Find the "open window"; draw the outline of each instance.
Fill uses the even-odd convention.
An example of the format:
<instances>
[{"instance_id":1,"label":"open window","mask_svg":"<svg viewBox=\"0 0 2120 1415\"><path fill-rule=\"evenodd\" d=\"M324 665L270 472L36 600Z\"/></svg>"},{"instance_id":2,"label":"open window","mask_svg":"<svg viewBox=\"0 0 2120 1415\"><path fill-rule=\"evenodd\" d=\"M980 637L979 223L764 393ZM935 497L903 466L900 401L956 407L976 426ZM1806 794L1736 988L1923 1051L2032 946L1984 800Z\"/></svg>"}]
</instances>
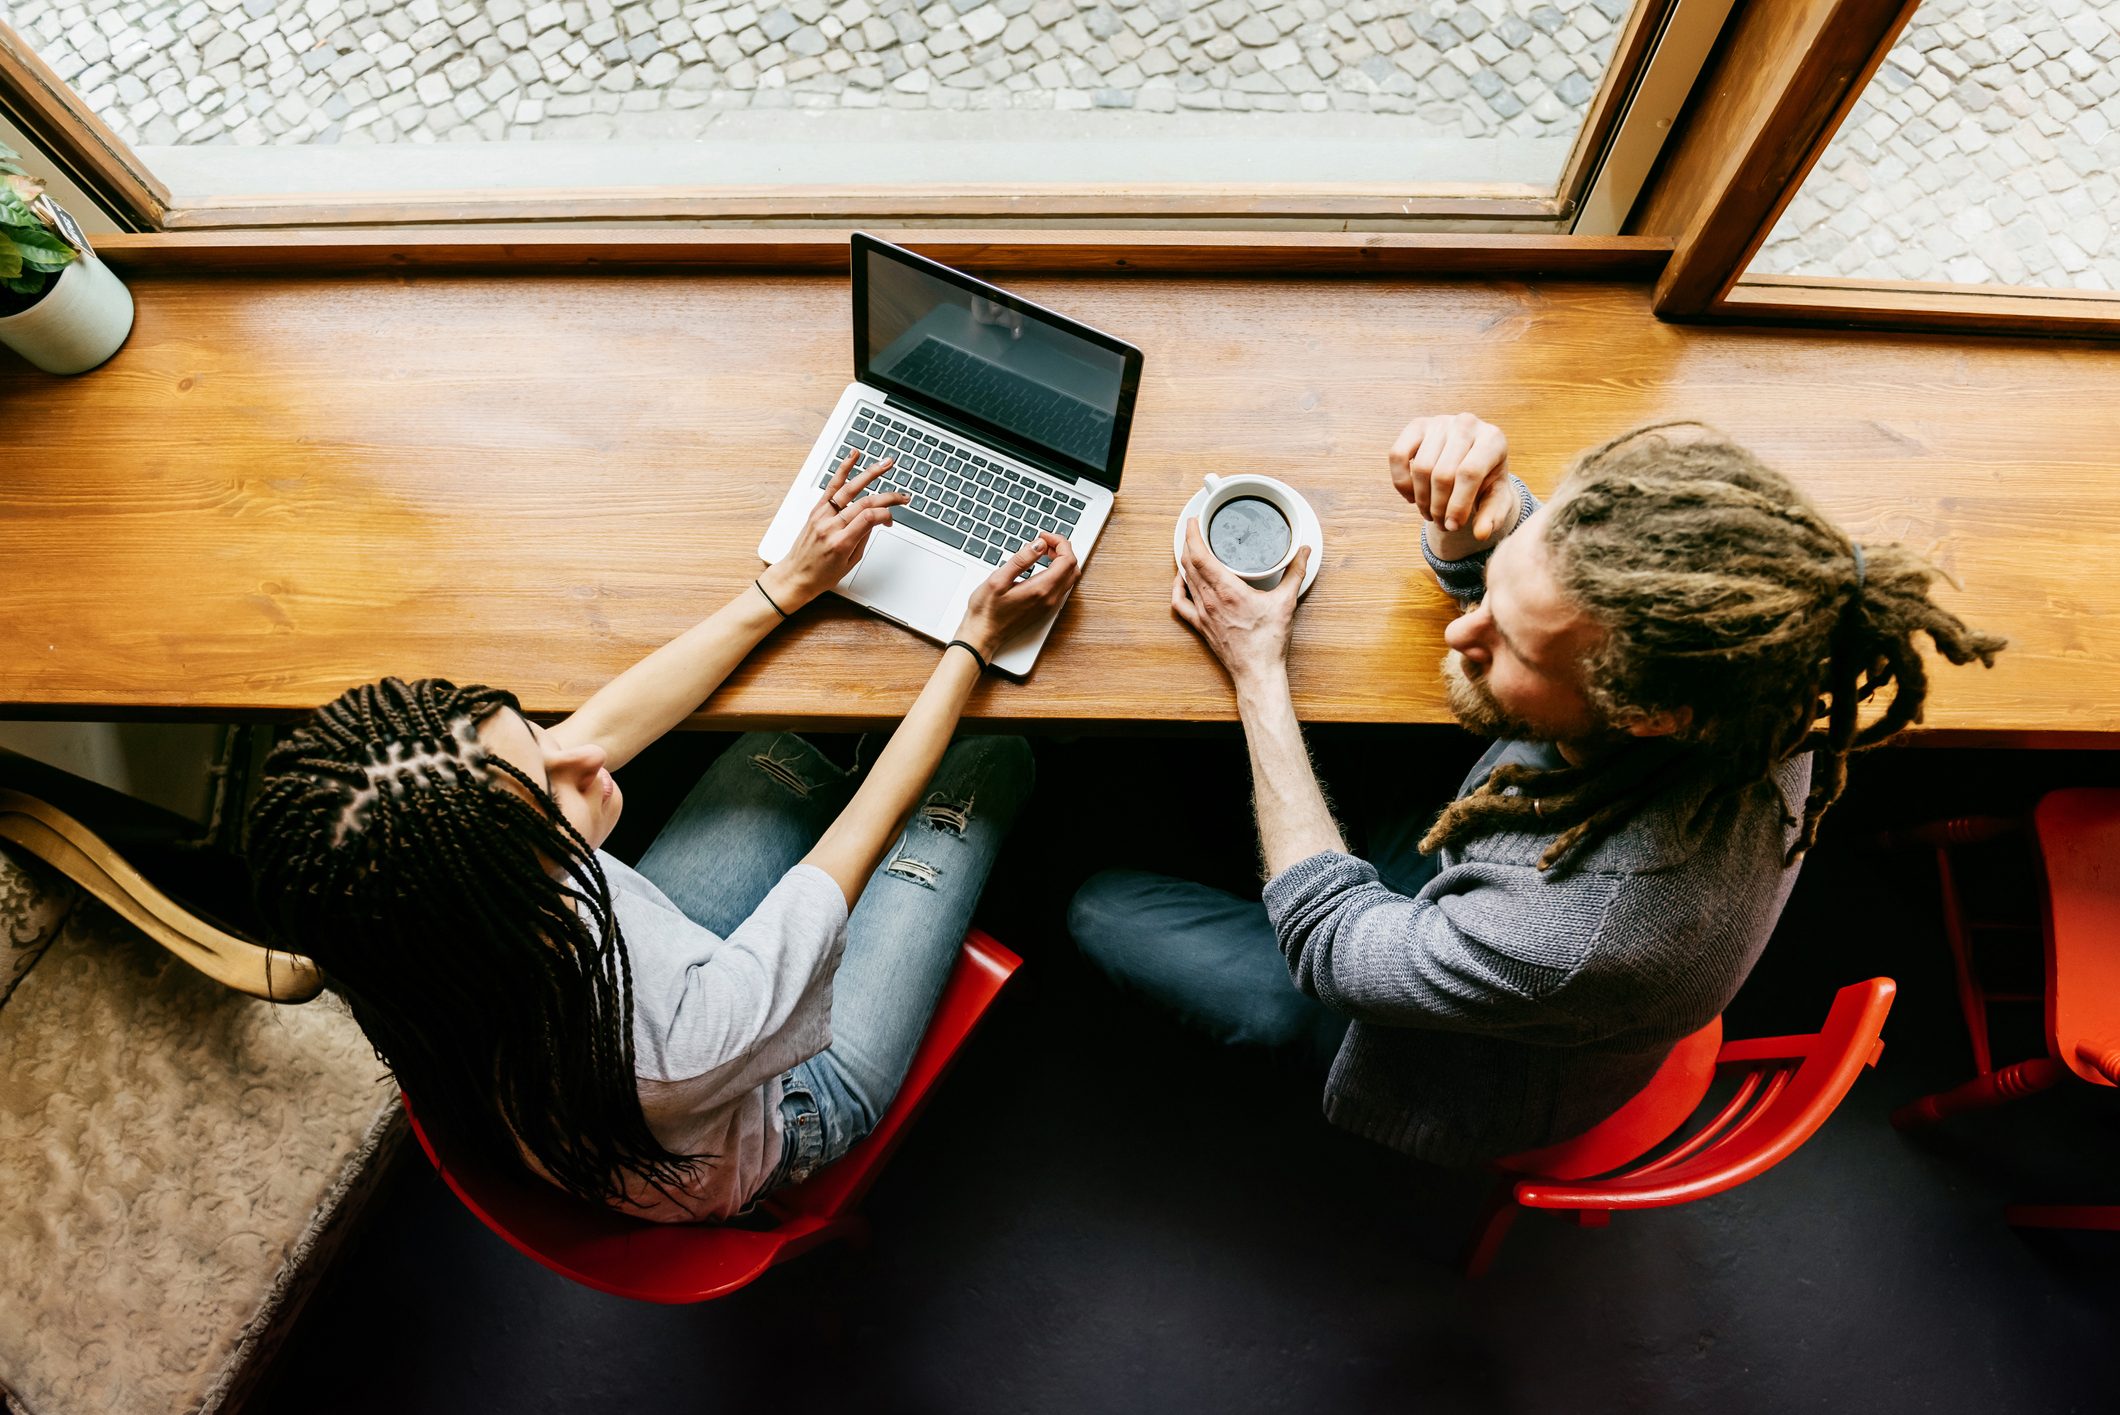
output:
<instances>
[{"instance_id":1,"label":"open window","mask_svg":"<svg viewBox=\"0 0 2120 1415\"><path fill-rule=\"evenodd\" d=\"M1615 233L1729 6L1729 0L935 0L470 0L194 0L173 10L16 0L0 44L8 106L30 123L70 133L102 173L100 188L139 229L596 220L1432 230Z\"/></svg>"},{"instance_id":2,"label":"open window","mask_svg":"<svg viewBox=\"0 0 2120 1415\"><path fill-rule=\"evenodd\" d=\"M1731 294L1736 308L1808 303L1819 307L1923 309L1999 319L2010 315L2083 319L2120 310L2120 85L2120 10L2092 5L2064 7L2019 0L1923 0Z\"/></svg>"},{"instance_id":3,"label":"open window","mask_svg":"<svg viewBox=\"0 0 2120 1415\"><path fill-rule=\"evenodd\" d=\"M1805 0L1787 6L1747 7L1734 18L1686 116L1685 131L1632 220L1634 230L1671 236L1676 251L1657 283L1656 309L1668 317L2093 335L2120 334L2120 226L2115 225L2120 36L2107 9L2004 0Z\"/></svg>"}]
</instances>

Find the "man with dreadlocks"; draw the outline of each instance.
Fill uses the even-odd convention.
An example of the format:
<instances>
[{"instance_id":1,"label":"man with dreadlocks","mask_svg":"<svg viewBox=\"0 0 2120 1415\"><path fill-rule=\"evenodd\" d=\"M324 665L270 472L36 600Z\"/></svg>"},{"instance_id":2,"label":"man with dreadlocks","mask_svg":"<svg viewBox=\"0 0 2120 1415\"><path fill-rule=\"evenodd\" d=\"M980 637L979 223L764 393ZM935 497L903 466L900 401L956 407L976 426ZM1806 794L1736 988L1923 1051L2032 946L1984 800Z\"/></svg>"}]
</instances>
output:
<instances>
[{"instance_id":1,"label":"man with dreadlocks","mask_svg":"<svg viewBox=\"0 0 2120 1415\"><path fill-rule=\"evenodd\" d=\"M974 590L958 635L879 756L846 764L794 734L750 733L716 760L634 870L601 850L624 801L610 772L686 718L774 627L848 575L903 493L867 494L889 458L853 476L851 455L830 480L791 552L721 609L611 681L561 723L538 726L500 689L387 679L346 692L274 750L248 825L248 851L260 908L279 941L314 958L427 1123L456 1143L515 1158L573 1194L661 1221L728 1218L775 1185L800 1182L873 1128L901 1084L957 952L991 864L1030 786L1031 754L1019 738L950 739L977 677L1016 624L1056 607L1079 573L1066 540L1039 535ZM1050 567L1017 583L1045 555Z\"/></svg>"},{"instance_id":2,"label":"man with dreadlocks","mask_svg":"<svg viewBox=\"0 0 2120 1415\"><path fill-rule=\"evenodd\" d=\"M1991 662L2003 641L1971 630L1929 598L1932 568L1900 545L1857 546L1789 482L1720 434L1694 423L1642 428L1582 455L1544 507L1509 473L1502 431L1470 415L1416 419L1389 453L1394 487L1421 514L1427 562L1462 612L1446 629L1443 674L1453 714L1494 743L1434 822L1405 810L1373 834L1368 862L1349 853L1305 752L1284 665L1302 567L1260 592L1218 565L1192 523L1172 606L1229 670L1245 730L1267 883L1260 903L1161 875L1110 871L1087 882L1069 910L1072 935L1103 971L1220 1039L1331 1055L1324 1110L1334 1123L1436 1163L1472 1164L1568 1138L1604 1119L1644 1086L1675 1043L1724 1009L1764 948L1823 815L1843 790L1848 752L1881 741L1920 716L1928 682L1916 634L1952 663ZM1857 706L1889 683L1890 703L1865 727Z\"/></svg>"}]
</instances>

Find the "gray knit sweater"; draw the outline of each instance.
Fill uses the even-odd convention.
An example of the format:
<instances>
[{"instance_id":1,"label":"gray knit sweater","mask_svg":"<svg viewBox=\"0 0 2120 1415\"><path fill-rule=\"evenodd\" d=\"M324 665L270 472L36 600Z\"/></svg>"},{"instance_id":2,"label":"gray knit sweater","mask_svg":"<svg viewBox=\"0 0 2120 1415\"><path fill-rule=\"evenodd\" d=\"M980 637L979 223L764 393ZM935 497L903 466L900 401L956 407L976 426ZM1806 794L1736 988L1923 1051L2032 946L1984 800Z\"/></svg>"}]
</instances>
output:
<instances>
[{"instance_id":1,"label":"gray knit sweater","mask_svg":"<svg viewBox=\"0 0 2120 1415\"><path fill-rule=\"evenodd\" d=\"M1784 762L1771 781L1715 797L1701 783L1677 786L1572 863L1543 874L1535 865L1553 835L1505 831L1440 853L1438 874L1413 898L1393 893L1367 862L1327 852L1299 862L1267 883L1264 900L1297 986L1353 1020L1328 1077L1324 1110L1334 1124L1440 1164L1472 1164L1579 1135L1641 1090L1676 1042L1725 1009L1752 967L1777 921L1798 870L1783 865L1810 783L1808 754ZM1553 768L1561 759L1550 743L1501 742L1484 755L1459 792L1467 793L1503 761ZM1456 561L1436 567L1447 589L1479 591L1464 578L1484 566Z\"/></svg>"}]
</instances>

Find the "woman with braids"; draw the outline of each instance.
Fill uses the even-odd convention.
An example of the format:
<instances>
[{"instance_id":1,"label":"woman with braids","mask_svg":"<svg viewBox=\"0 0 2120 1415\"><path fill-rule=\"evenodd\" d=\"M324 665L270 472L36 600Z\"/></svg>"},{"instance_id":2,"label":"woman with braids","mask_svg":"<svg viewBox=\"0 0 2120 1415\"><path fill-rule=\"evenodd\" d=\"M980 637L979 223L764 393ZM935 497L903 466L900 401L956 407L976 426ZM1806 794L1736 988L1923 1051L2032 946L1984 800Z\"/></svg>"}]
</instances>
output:
<instances>
[{"instance_id":1,"label":"woman with braids","mask_svg":"<svg viewBox=\"0 0 2120 1415\"><path fill-rule=\"evenodd\" d=\"M974 682L1014 624L1059 602L1079 574L1070 546L1053 536L1031 542L973 593L958 636L879 756L843 766L797 735L746 735L714 763L634 870L600 850L623 806L612 773L704 701L768 631L846 576L902 494L865 493L888 460L852 477L852 457L836 472L792 552L707 619L612 680L563 722L541 727L499 689L390 678L346 692L274 751L248 825L248 848L260 907L281 942L314 958L429 1124L459 1142L515 1157L572 1194L659 1220L722 1219L836 1158L873 1127L897 1090L959 948L991 863L1030 785L1030 754L1020 738L950 739ZM1051 566L1019 583L1015 577L1048 554Z\"/></svg>"},{"instance_id":2,"label":"woman with braids","mask_svg":"<svg viewBox=\"0 0 2120 1415\"><path fill-rule=\"evenodd\" d=\"M1267 881L1262 903L1162 876L1120 871L1093 877L1071 905L1070 931L1105 972L1221 1039L1330 1055L1324 1109L1335 1123L1440 1164L1472 1164L1579 1135L1638 1093L1676 1042L1725 1009L1769 938L1805 853L1846 781L1846 757L1919 719L1929 685L1917 635L1952 664L1991 663L2003 641L1971 630L1929 598L1933 569L1903 546L1855 544L1789 482L1724 436L1694 423L1644 427L1582 455L1543 508L1507 470L1507 442L1498 427L1464 415L1415 420L1389 454L1394 486L1420 513L1429 567L1463 612L1445 631L1444 683L1456 717L1494 742L1438 819L1405 804L1372 835L1369 861L1348 852L1306 755L1284 668L1297 582L1258 592L1220 568L1193 531L1172 608L1211 645L1231 675L1248 740Z\"/></svg>"}]
</instances>

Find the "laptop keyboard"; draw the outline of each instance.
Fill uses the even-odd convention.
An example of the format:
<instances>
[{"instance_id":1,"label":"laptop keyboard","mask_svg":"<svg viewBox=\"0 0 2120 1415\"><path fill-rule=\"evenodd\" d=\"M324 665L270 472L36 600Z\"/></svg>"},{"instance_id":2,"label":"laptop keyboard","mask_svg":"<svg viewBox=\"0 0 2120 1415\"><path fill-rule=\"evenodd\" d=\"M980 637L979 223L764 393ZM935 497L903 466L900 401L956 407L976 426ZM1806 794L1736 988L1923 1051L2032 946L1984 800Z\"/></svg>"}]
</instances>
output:
<instances>
[{"instance_id":1,"label":"laptop keyboard","mask_svg":"<svg viewBox=\"0 0 2120 1415\"><path fill-rule=\"evenodd\" d=\"M903 492L912 498L909 504L891 508L893 523L997 565L1041 531L1071 537L1086 505L1084 498L1006 466L984 452L935 433L913 427L888 412L863 405L817 486L828 486L832 474L849 453L860 453L856 471L886 457L897 457L895 466L867 486L870 493Z\"/></svg>"}]
</instances>

